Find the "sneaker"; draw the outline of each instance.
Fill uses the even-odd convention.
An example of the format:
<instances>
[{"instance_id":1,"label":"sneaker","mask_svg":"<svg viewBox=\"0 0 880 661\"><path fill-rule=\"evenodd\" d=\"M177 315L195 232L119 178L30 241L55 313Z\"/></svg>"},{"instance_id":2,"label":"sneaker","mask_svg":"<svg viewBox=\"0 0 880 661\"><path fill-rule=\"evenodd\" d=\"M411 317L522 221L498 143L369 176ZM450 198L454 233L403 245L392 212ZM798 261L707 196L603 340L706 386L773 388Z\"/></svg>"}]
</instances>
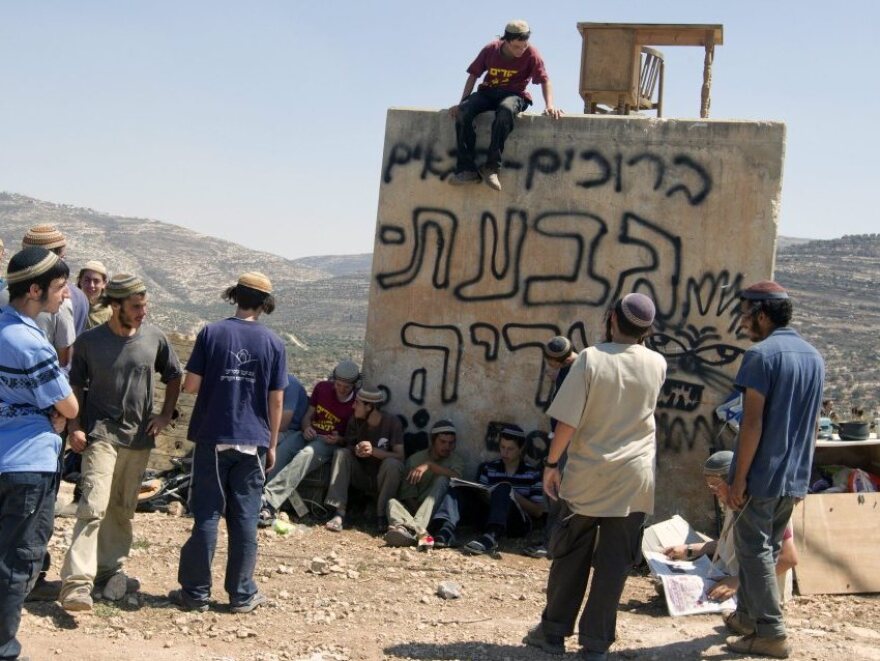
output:
<instances>
[{"instance_id":1,"label":"sneaker","mask_svg":"<svg viewBox=\"0 0 880 661\"><path fill-rule=\"evenodd\" d=\"M542 649L545 653L556 655L563 655L565 652L564 637L557 635L547 634L543 631L543 627L540 623L529 630L523 640L524 644Z\"/></svg>"},{"instance_id":2,"label":"sneaker","mask_svg":"<svg viewBox=\"0 0 880 661\"><path fill-rule=\"evenodd\" d=\"M253 611L258 607L268 602L267 597L262 593L258 591L247 601L238 605L230 605L230 611L233 613L237 613L241 614L245 613L249 613Z\"/></svg>"},{"instance_id":3,"label":"sneaker","mask_svg":"<svg viewBox=\"0 0 880 661\"><path fill-rule=\"evenodd\" d=\"M275 508L270 504L264 500L261 506L257 523L258 528L264 528L271 527L273 524L277 514Z\"/></svg>"},{"instance_id":4,"label":"sneaker","mask_svg":"<svg viewBox=\"0 0 880 661\"><path fill-rule=\"evenodd\" d=\"M466 544L461 550L468 555L480 555L491 554L497 551L498 545L496 538L491 533L486 533Z\"/></svg>"},{"instance_id":5,"label":"sneaker","mask_svg":"<svg viewBox=\"0 0 880 661\"><path fill-rule=\"evenodd\" d=\"M168 600L180 608L185 611L206 612L208 609L208 603L199 601L192 598L182 589L176 589L168 592Z\"/></svg>"},{"instance_id":6,"label":"sneaker","mask_svg":"<svg viewBox=\"0 0 880 661\"><path fill-rule=\"evenodd\" d=\"M58 600L61 592L62 582L57 580L52 581L48 581L41 575L35 583L33 588L24 600L27 602L53 602Z\"/></svg>"},{"instance_id":7,"label":"sneaker","mask_svg":"<svg viewBox=\"0 0 880 661\"><path fill-rule=\"evenodd\" d=\"M534 546L529 546L523 549L523 553L527 556L532 558L541 559L548 559L548 553L547 549L545 545L532 545Z\"/></svg>"},{"instance_id":8,"label":"sneaker","mask_svg":"<svg viewBox=\"0 0 880 661\"><path fill-rule=\"evenodd\" d=\"M502 189L498 173L489 169L485 166L480 168L479 174L485 184L494 190L501 191Z\"/></svg>"},{"instance_id":9,"label":"sneaker","mask_svg":"<svg viewBox=\"0 0 880 661\"><path fill-rule=\"evenodd\" d=\"M788 658L791 653L791 647L788 643L787 636L769 637L762 637L754 633L749 635L734 639L729 640L726 645L727 649L733 652L753 656L768 656L776 658Z\"/></svg>"},{"instance_id":10,"label":"sneaker","mask_svg":"<svg viewBox=\"0 0 880 661\"><path fill-rule=\"evenodd\" d=\"M426 552L434 547L434 539L430 534L426 534L418 538L417 546L417 550L421 552Z\"/></svg>"},{"instance_id":11,"label":"sneaker","mask_svg":"<svg viewBox=\"0 0 880 661\"><path fill-rule=\"evenodd\" d=\"M91 611L93 607L93 600L91 596L91 590L86 586L81 586L74 589L61 599L61 605L63 609L69 612L87 611Z\"/></svg>"},{"instance_id":12,"label":"sneaker","mask_svg":"<svg viewBox=\"0 0 880 661\"><path fill-rule=\"evenodd\" d=\"M729 631L736 635L745 636L755 633L754 627L747 622L738 611L731 611L723 614L723 621Z\"/></svg>"},{"instance_id":13,"label":"sneaker","mask_svg":"<svg viewBox=\"0 0 880 661\"><path fill-rule=\"evenodd\" d=\"M449 548L455 543L454 531L444 527L433 536L434 544L434 548Z\"/></svg>"},{"instance_id":14,"label":"sneaker","mask_svg":"<svg viewBox=\"0 0 880 661\"><path fill-rule=\"evenodd\" d=\"M481 178L477 171L468 170L453 174L448 180L451 185L457 186L471 184L478 184L481 182Z\"/></svg>"},{"instance_id":15,"label":"sneaker","mask_svg":"<svg viewBox=\"0 0 880 661\"><path fill-rule=\"evenodd\" d=\"M384 535L384 539L388 546L393 547L404 547L416 545L416 539L414 535L403 526L396 525L390 527Z\"/></svg>"},{"instance_id":16,"label":"sneaker","mask_svg":"<svg viewBox=\"0 0 880 661\"><path fill-rule=\"evenodd\" d=\"M138 592L141 587L141 583L137 578L129 577L121 571L119 571L108 578L107 580L100 583L96 583L94 592L96 592L105 599L115 601L122 599L125 595Z\"/></svg>"}]
</instances>

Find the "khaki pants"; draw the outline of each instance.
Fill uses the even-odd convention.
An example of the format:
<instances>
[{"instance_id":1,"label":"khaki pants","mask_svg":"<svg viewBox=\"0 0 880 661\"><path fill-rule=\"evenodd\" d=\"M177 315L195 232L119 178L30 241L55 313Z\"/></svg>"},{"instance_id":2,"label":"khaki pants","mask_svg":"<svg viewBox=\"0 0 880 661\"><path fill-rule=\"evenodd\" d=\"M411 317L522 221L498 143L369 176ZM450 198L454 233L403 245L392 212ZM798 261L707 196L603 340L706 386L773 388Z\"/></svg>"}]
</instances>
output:
<instances>
[{"instance_id":1,"label":"khaki pants","mask_svg":"<svg viewBox=\"0 0 880 661\"><path fill-rule=\"evenodd\" d=\"M383 459L379 467L378 474L374 476L366 470L363 461L359 460L349 448L337 448L334 454L330 486L326 500L326 504L342 512L346 511L349 486L366 493L377 495L377 503L376 516L386 517L389 500L396 494L401 481L404 467L400 460L390 457Z\"/></svg>"},{"instance_id":2,"label":"khaki pants","mask_svg":"<svg viewBox=\"0 0 880 661\"><path fill-rule=\"evenodd\" d=\"M417 536L421 536L427 533L427 527L439 503L445 495L449 487L449 478L442 476L435 476L430 488L424 495L424 499L420 501L414 515L401 501L394 498L390 499L388 505L388 517L390 525L402 525L412 532Z\"/></svg>"},{"instance_id":3,"label":"khaki pants","mask_svg":"<svg viewBox=\"0 0 880 661\"><path fill-rule=\"evenodd\" d=\"M71 544L65 558L61 573L63 582L62 598L78 587L84 586L91 589L96 582L103 582L121 569L123 560L129 553L132 541L132 521L143 476L149 459L150 449L133 449L117 446L107 440L91 441L83 453L82 472L82 497L78 506Z\"/></svg>"}]
</instances>

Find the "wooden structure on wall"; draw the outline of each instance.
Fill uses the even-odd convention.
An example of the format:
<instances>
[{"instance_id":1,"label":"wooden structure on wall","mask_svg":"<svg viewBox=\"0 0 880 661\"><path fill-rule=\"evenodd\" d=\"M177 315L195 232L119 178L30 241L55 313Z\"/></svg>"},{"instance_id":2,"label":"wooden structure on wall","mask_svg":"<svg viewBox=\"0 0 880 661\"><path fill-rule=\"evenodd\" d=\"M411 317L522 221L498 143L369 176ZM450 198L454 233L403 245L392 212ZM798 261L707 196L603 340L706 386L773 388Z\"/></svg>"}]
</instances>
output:
<instances>
[{"instance_id":1,"label":"wooden structure on wall","mask_svg":"<svg viewBox=\"0 0 880 661\"><path fill-rule=\"evenodd\" d=\"M700 111L700 118L709 117L712 68L715 46L723 45L723 26L719 24L637 24L580 22L576 24L583 40L579 91L585 103L585 113L593 113L600 103L615 108L620 115L645 107L643 103L644 89L641 83L644 77L642 52L652 46L703 46L705 51ZM660 97L658 101L658 116L662 116L662 68L660 74ZM649 57L644 57L645 64L650 62Z\"/></svg>"}]
</instances>

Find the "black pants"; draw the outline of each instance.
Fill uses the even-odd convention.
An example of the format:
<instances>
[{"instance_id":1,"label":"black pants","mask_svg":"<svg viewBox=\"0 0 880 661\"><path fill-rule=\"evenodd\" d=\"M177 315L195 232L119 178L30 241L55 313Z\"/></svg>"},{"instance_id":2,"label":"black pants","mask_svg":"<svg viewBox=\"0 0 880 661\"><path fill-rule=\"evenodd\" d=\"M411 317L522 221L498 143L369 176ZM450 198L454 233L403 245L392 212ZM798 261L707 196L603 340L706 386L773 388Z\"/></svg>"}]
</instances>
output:
<instances>
[{"instance_id":1,"label":"black pants","mask_svg":"<svg viewBox=\"0 0 880 661\"><path fill-rule=\"evenodd\" d=\"M0 474L0 659L18 659L21 648L16 636L21 618L21 610L26 596L32 587L44 556L49 538L53 532L56 474L40 472L9 472Z\"/></svg>"},{"instance_id":2,"label":"black pants","mask_svg":"<svg viewBox=\"0 0 880 661\"><path fill-rule=\"evenodd\" d=\"M499 484L486 499L485 492L466 487L451 488L433 515L431 529L436 531L445 524L455 529L460 522L476 525L483 531L490 529L501 530L505 536L516 537L527 535L531 529L531 520L511 498L511 484Z\"/></svg>"},{"instance_id":3,"label":"black pants","mask_svg":"<svg viewBox=\"0 0 880 661\"><path fill-rule=\"evenodd\" d=\"M475 156L476 134L474 128L474 121L478 115L488 111L496 111L491 130L491 136L486 168L497 173L502 163L501 159L506 139L513 129L515 116L529 107L529 102L518 95L505 90L480 90L468 96L460 105L456 122L457 154L456 172L476 171Z\"/></svg>"},{"instance_id":4,"label":"black pants","mask_svg":"<svg viewBox=\"0 0 880 661\"><path fill-rule=\"evenodd\" d=\"M635 512L626 517L591 517L574 514L563 502L548 550L553 559L548 580L546 607L542 615L542 627L545 632L552 635L567 636L573 634L575 622L586 592L591 569L593 578L586 604L578 624L579 642L587 651L606 652L615 639L617 608L629 570L637 558L646 514Z\"/></svg>"}]
</instances>

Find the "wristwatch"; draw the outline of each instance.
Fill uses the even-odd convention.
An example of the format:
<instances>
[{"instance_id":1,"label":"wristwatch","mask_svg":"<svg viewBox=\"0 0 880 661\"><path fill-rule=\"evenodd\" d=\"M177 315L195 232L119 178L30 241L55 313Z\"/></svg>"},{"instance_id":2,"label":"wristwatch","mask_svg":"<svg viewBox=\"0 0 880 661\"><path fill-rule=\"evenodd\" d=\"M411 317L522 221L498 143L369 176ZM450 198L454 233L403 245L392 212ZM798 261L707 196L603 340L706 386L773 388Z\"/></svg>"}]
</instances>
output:
<instances>
[{"instance_id":1,"label":"wristwatch","mask_svg":"<svg viewBox=\"0 0 880 661\"><path fill-rule=\"evenodd\" d=\"M559 464L559 463L558 459L556 462L550 462L546 457L543 462L544 467L547 468L557 468Z\"/></svg>"}]
</instances>

